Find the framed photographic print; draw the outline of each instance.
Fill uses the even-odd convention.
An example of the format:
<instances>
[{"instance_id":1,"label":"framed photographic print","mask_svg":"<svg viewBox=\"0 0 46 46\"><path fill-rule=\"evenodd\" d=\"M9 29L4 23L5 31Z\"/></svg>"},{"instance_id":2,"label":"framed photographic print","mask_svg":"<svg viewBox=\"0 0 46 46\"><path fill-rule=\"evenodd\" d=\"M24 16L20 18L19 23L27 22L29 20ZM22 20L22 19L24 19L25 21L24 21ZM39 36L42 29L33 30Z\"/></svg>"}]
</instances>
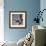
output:
<instances>
[{"instance_id":1,"label":"framed photographic print","mask_svg":"<svg viewBox=\"0 0 46 46\"><path fill-rule=\"evenodd\" d=\"M25 28L26 26L26 11L10 11L9 14L9 26L12 28Z\"/></svg>"}]
</instances>

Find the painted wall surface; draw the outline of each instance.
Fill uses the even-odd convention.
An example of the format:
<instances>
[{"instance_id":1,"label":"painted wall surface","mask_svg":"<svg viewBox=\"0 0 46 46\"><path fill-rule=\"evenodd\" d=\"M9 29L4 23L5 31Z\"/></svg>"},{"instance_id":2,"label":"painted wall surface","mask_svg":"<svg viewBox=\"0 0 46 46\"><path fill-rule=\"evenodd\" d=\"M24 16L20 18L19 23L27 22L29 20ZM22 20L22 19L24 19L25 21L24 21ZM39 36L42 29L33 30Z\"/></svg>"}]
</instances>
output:
<instances>
[{"instance_id":1,"label":"painted wall surface","mask_svg":"<svg viewBox=\"0 0 46 46\"><path fill-rule=\"evenodd\" d=\"M0 0L0 42L4 41L4 1L2 0Z\"/></svg>"},{"instance_id":2,"label":"painted wall surface","mask_svg":"<svg viewBox=\"0 0 46 46\"><path fill-rule=\"evenodd\" d=\"M40 21L40 25L45 26L46 28L46 10L43 12L42 18L43 16L43 21L44 22ZM40 7L41 11L44 9L46 9L46 4L46 0L41 0L40 3Z\"/></svg>"},{"instance_id":3,"label":"painted wall surface","mask_svg":"<svg viewBox=\"0 0 46 46\"><path fill-rule=\"evenodd\" d=\"M18 41L19 39L24 37L28 32L32 30L32 25L36 24L34 23L36 22L33 22L34 17L38 16L36 14L36 12L38 12L40 8L40 0L4 0L4 32L5 40L10 41ZM9 26L9 11L27 11L27 28L25 29L10 29Z\"/></svg>"}]
</instances>

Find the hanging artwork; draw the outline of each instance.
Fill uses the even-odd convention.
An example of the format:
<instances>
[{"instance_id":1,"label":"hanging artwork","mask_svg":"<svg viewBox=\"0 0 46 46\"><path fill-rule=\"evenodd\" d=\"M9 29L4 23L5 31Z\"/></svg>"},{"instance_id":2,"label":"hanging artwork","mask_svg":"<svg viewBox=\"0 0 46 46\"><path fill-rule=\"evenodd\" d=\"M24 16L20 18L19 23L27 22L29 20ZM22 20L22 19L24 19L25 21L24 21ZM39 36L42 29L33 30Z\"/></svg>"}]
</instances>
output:
<instances>
[{"instance_id":1,"label":"hanging artwork","mask_svg":"<svg viewBox=\"0 0 46 46\"><path fill-rule=\"evenodd\" d=\"M15 28L21 28L22 27L23 28L24 27L25 29L26 25L26 11L10 11L9 16L9 26Z\"/></svg>"}]
</instances>

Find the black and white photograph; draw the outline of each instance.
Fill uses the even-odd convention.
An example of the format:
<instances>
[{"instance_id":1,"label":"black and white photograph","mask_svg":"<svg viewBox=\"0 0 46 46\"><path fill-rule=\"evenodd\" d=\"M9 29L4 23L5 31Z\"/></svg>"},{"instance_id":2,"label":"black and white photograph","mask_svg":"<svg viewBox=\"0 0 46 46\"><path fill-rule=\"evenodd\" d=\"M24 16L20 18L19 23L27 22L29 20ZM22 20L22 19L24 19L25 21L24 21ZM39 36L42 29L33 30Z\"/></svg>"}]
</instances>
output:
<instances>
[{"instance_id":1,"label":"black and white photograph","mask_svg":"<svg viewBox=\"0 0 46 46\"><path fill-rule=\"evenodd\" d=\"M26 18L25 15L26 17L26 12L22 11L10 11L10 15L9 13L10 17L9 15L10 19L9 23L10 21L10 27L25 27L25 22Z\"/></svg>"}]
</instances>

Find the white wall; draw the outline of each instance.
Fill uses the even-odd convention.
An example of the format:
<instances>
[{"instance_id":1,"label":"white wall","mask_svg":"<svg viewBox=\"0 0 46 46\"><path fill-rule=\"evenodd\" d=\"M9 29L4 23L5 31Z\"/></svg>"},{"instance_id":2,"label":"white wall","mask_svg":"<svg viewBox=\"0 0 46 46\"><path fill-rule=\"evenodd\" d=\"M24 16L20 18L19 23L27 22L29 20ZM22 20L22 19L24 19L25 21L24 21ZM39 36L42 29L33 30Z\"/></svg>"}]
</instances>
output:
<instances>
[{"instance_id":1,"label":"white wall","mask_svg":"<svg viewBox=\"0 0 46 46\"><path fill-rule=\"evenodd\" d=\"M3 42L4 40L4 1L2 0L0 0L0 42Z\"/></svg>"}]
</instances>

